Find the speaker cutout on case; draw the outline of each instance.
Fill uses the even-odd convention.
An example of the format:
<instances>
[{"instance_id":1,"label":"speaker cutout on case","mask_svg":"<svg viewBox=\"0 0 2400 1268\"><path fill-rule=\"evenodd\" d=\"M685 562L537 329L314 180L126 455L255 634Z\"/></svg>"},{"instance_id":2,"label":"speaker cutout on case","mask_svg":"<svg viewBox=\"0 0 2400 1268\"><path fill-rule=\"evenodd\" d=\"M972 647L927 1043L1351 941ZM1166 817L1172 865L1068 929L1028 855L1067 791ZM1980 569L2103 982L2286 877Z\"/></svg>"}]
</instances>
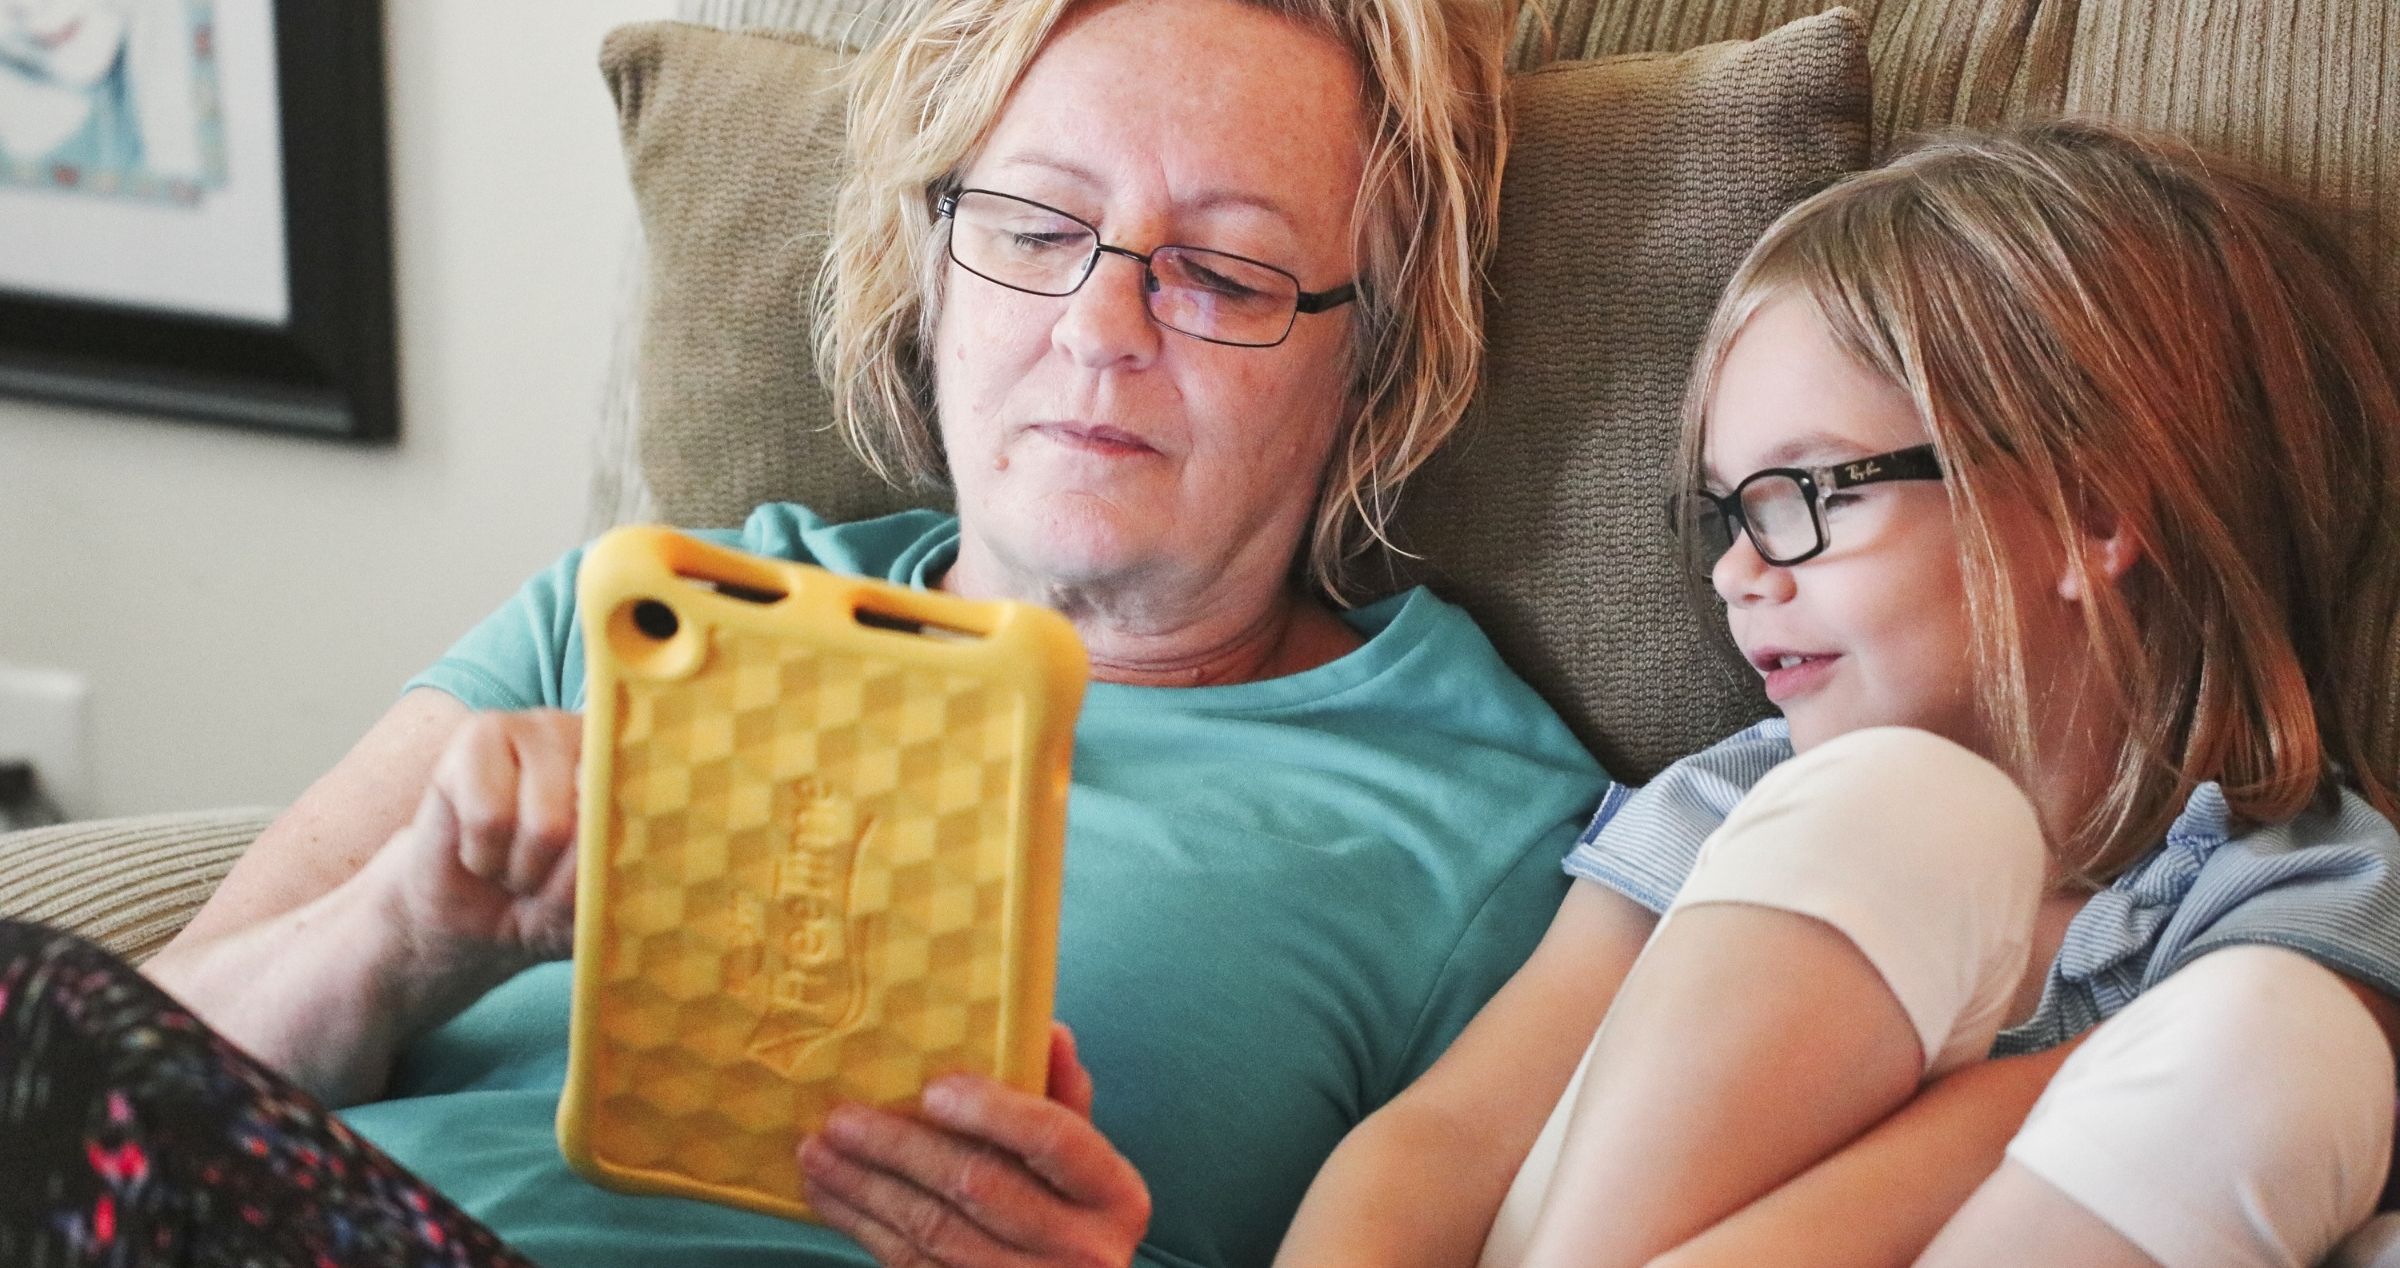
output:
<instances>
[{"instance_id":1,"label":"speaker cutout on case","mask_svg":"<svg viewBox=\"0 0 2400 1268\"><path fill-rule=\"evenodd\" d=\"M918 619L860 605L852 611L857 624L873 629L946 641L972 642L983 638L982 632Z\"/></svg>"},{"instance_id":2,"label":"speaker cutout on case","mask_svg":"<svg viewBox=\"0 0 2400 1268\"><path fill-rule=\"evenodd\" d=\"M700 589L740 601L761 606L771 606L784 600L789 595L783 590L752 585L719 578L678 571L678 578Z\"/></svg>"}]
</instances>

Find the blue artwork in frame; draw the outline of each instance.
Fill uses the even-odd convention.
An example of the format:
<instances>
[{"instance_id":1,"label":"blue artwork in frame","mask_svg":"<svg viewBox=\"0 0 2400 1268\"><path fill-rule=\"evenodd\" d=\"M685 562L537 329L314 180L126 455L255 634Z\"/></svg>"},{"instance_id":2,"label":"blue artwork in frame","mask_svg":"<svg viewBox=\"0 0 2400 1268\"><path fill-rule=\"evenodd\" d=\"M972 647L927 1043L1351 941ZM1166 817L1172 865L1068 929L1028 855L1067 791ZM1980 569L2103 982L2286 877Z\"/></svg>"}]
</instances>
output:
<instances>
[{"instance_id":1,"label":"blue artwork in frame","mask_svg":"<svg viewBox=\"0 0 2400 1268\"><path fill-rule=\"evenodd\" d=\"M0 5L0 187L44 187L96 196L156 199L191 205L227 182L227 157L213 24L214 0L8 0Z\"/></svg>"},{"instance_id":2,"label":"blue artwork in frame","mask_svg":"<svg viewBox=\"0 0 2400 1268\"><path fill-rule=\"evenodd\" d=\"M361 440L388 440L397 429L380 3L358 0L0 0L0 392L60 402Z\"/></svg>"}]
</instances>

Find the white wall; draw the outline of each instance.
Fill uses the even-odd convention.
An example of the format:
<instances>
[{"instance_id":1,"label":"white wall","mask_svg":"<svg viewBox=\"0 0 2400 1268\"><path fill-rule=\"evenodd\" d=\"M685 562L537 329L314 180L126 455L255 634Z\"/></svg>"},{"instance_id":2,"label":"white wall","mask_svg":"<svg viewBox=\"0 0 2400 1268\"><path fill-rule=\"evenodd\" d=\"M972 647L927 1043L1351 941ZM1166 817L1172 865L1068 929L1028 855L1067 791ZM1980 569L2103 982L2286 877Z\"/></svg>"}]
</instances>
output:
<instances>
[{"instance_id":1,"label":"white wall","mask_svg":"<svg viewBox=\"0 0 2400 1268\"><path fill-rule=\"evenodd\" d=\"M183 423L65 410L0 397L0 663L77 671L91 683L90 790L73 812L88 816L290 800L382 712L407 677L580 536L615 301L633 226L610 105L595 65L599 37L614 23L669 15L670 0L385 0L403 419L398 447L361 449Z\"/></svg>"}]
</instances>

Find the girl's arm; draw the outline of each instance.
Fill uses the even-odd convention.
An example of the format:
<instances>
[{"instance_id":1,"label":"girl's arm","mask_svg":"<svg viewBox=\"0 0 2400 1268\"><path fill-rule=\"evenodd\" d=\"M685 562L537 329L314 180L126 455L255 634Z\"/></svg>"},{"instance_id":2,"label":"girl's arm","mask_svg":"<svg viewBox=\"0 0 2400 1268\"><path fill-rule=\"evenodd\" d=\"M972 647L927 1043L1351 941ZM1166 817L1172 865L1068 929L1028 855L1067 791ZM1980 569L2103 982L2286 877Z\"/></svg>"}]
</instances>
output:
<instances>
[{"instance_id":1,"label":"girl's arm","mask_svg":"<svg viewBox=\"0 0 2400 1268\"><path fill-rule=\"evenodd\" d=\"M2375 1021L2394 1051L2396 1063L2400 1063L2400 1001L2384 994L2381 990L2343 973L2344 983L2361 1002ZM2396 1194L2400 1194L2400 1132L2395 1132L2392 1162L2380 1210L2394 1210Z\"/></svg>"},{"instance_id":2,"label":"girl's arm","mask_svg":"<svg viewBox=\"0 0 2400 1268\"><path fill-rule=\"evenodd\" d=\"M1772 1262L1782 1265L1904 1265L1915 1262L1932 1240L2003 1161L2004 1151L2059 1068L2083 1040L2079 1039L2041 1053L1980 1063L1939 1081L1878 1127L1806 1173L1661 1258L1656 1268L1704 1268ZM2348 983L2390 1040L2400 1040L2400 1005L2354 979Z\"/></svg>"},{"instance_id":3,"label":"girl's arm","mask_svg":"<svg viewBox=\"0 0 2400 1268\"><path fill-rule=\"evenodd\" d=\"M1475 1262L1505 1194L1657 920L1653 913L1614 891L1579 879L1533 955L1418 1081L1351 1131L1312 1185L1275 1262L1294 1268L1331 1268L1344 1264L1462 1268Z\"/></svg>"},{"instance_id":4,"label":"girl's arm","mask_svg":"<svg viewBox=\"0 0 2400 1268\"><path fill-rule=\"evenodd\" d=\"M1703 1268L1770 1263L1798 1268L1911 1264L2000 1163L2010 1140L2080 1039L2040 1053L1983 1062L1946 1076L1847 1147L1654 1262L1654 1268Z\"/></svg>"}]
</instances>

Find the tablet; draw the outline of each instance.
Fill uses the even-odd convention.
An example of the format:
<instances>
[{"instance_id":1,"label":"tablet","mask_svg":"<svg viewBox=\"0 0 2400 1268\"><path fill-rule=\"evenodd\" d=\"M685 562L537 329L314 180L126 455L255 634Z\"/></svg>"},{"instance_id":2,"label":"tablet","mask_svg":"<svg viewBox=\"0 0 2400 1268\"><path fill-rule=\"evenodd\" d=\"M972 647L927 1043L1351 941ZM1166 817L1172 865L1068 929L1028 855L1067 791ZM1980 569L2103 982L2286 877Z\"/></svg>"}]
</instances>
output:
<instances>
[{"instance_id":1,"label":"tablet","mask_svg":"<svg viewBox=\"0 0 2400 1268\"><path fill-rule=\"evenodd\" d=\"M680 1195L806 1220L795 1149L844 1101L909 1112L930 1079L970 1071L1040 1094L1046 1078L1069 763L1087 661L1070 624L1037 605L965 600L743 554L660 528L615 530L586 552L577 582L587 664L570 1057L557 1125L565 1159L590 1181L621 1191Z\"/></svg>"}]
</instances>

